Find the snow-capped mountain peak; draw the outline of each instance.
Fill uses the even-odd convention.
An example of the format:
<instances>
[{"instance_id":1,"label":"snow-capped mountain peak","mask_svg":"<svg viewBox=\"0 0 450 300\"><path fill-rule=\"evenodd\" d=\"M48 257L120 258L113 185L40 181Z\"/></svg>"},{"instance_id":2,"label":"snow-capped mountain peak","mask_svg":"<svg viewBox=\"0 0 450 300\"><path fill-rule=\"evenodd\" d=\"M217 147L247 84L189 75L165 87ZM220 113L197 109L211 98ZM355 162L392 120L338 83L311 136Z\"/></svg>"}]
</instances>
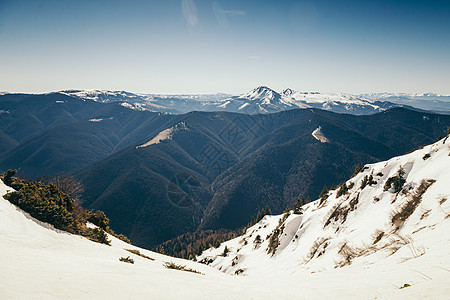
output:
<instances>
[{"instance_id":1,"label":"snow-capped mountain peak","mask_svg":"<svg viewBox=\"0 0 450 300\"><path fill-rule=\"evenodd\" d=\"M282 95L285 96L289 97L293 95L295 92L296 91L290 88L288 88L282 91Z\"/></svg>"},{"instance_id":2,"label":"snow-capped mountain peak","mask_svg":"<svg viewBox=\"0 0 450 300\"><path fill-rule=\"evenodd\" d=\"M281 96L280 94L273 90L265 86L260 86L256 88L245 94L241 97L247 99L251 101L259 101L264 104L269 104L280 100Z\"/></svg>"}]
</instances>

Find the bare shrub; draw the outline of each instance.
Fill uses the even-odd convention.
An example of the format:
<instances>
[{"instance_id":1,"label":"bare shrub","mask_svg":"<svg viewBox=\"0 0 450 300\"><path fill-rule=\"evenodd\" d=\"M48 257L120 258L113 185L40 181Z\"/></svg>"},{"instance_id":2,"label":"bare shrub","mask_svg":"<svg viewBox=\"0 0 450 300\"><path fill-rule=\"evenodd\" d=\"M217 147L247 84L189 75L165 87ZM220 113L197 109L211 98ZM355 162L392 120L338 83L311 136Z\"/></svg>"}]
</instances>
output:
<instances>
[{"instance_id":1,"label":"bare shrub","mask_svg":"<svg viewBox=\"0 0 450 300\"><path fill-rule=\"evenodd\" d=\"M372 244L374 245L379 242L384 235L385 234L384 231L378 230L376 230L373 236L374 239Z\"/></svg>"},{"instance_id":2,"label":"bare shrub","mask_svg":"<svg viewBox=\"0 0 450 300\"><path fill-rule=\"evenodd\" d=\"M188 268L187 269L185 265L179 265L172 262L165 262L163 266L168 269L173 269L190 272L199 274L204 275L204 274L194 269Z\"/></svg>"},{"instance_id":3,"label":"bare shrub","mask_svg":"<svg viewBox=\"0 0 450 300\"><path fill-rule=\"evenodd\" d=\"M125 262L127 263L134 264L134 260L130 258L130 256L126 257L127 258L123 257L119 258L119 261Z\"/></svg>"},{"instance_id":4,"label":"bare shrub","mask_svg":"<svg viewBox=\"0 0 450 300\"><path fill-rule=\"evenodd\" d=\"M326 249L327 248L329 244L328 240L330 240L330 238L318 238L313 244L307 256L307 262L311 261L316 255L317 254L321 254L317 256L319 256L324 254Z\"/></svg>"},{"instance_id":5,"label":"bare shrub","mask_svg":"<svg viewBox=\"0 0 450 300\"><path fill-rule=\"evenodd\" d=\"M289 216L290 215L289 211L288 211L284 213L277 226L267 238L268 240L269 238L269 243L267 249L267 253L272 255L273 256L275 254L276 250L280 243L279 239L283 232L285 226L285 222Z\"/></svg>"},{"instance_id":6,"label":"bare shrub","mask_svg":"<svg viewBox=\"0 0 450 300\"><path fill-rule=\"evenodd\" d=\"M245 271L242 269L237 269L234 274L237 275L239 275L243 273Z\"/></svg>"},{"instance_id":7,"label":"bare shrub","mask_svg":"<svg viewBox=\"0 0 450 300\"><path fill-rule=\"evenodd\" d=\"M337 265L340 267L344 267L342 266L350 265L352 261L355 257L359 256L359 252L358 249L350 247L347 242L343 243L343 244L338 252L343 258L343 261Z\"/></svg>"},{"instance_id":8,"label":"bare shrub","mask_svg":"<svg viewBox=\"0 0 450 300\"><path fill-rule=\"evenodd\" d=\"M415 192L411 197L406 203L406 204L401 207L399 211L393 214L391 218L391 222L398 230L406 220L410 217L417 207L421 201L423 195L426 191L436 180L432 179L424 179L417 188Z\"/></svg>"},{"instance_id":9,"label":"bare shrub","mask_svg":"<svg viewBox=\"0 0 450 300\"><path fill-rule=\"evenodd\" d=\"M142 253L139 252L141 251L134 249L124 249L127 251L134 254L150 260L154 261L154 259Z\"/></svg>"}]
</instances>

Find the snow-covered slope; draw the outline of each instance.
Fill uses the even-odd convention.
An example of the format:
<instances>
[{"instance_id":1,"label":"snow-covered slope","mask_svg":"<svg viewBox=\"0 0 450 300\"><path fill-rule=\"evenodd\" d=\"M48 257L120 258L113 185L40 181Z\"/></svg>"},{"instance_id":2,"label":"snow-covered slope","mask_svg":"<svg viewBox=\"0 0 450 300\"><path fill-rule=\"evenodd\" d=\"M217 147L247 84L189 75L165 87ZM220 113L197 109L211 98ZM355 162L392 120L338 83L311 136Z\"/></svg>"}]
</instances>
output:
<instances>
[{"instance_id":1,"label":"snow-covered slope","mask_svg":"<svg viewBox=\"0 0 450 300\"><path fill-rule=\"evenodd\" d=\"M266 216L257 224L247 229L244 235L224 243L219 248L207 250L197 259L228 274L239 274L251 277L294 277L303 282L320 278L324 289L340 286L337 290L351 287L356 295L362 298L406 296L411 295L417 297L446 298L450 293L450 201L450 137L446 138L409 154L366 166L362 171L345 183L348 190L344 189L331 191L326 200L319 199L303 206L303 214ZM395 192L395 184L385 185L389 178L404 178L405 182L400 192ZM405 171L403 176L397 176L400 168ZM225 247L228 251L227 256L223 255Z\"/></svg>"},{"instance_id":2,"label":"snow-covered slope","mask_svg":"<svg viewBox=\"0 0 450 300\"><path fill-rule=\"evenodd\" d=\"M150 299L172 299L176 297L191 299L275 299L373 298L384 299L413 297L422 298L445 299L450 292L450 234L450 194L448 186L450 182L450 139L446 139L407 155L371 165L346 183L349 188L348 192L338 197L336 191L331 192L326 201L317 200L305 206L303 215L267 216L240 237L224 243L217 249L207 250L199 259L209 265L169 257L129 245L110 236L112 246L94 243L82 237L57 230L47 224L37 221L7 201L0 197L0 299ZM395 194L392 189L384 191L383 187L388 178L395 176L400 166L404 169L406 182L401 193ZM417 201L417 206L405 220L394 216L410 201ZM205 275L164 268L164 262L173 262L197 270ZM273 253L267 254L268 240L278 226L279 244ZM134 265L121 262L119 258L129 256L135 260ZM130 253L124 249L135 249L152 259L146 258ZM0 196L11 189L0 181ZM372 178L362 190L361 183L372 174ZM225 245L230 252L223 256ZM259 236L261 242L254 241Z\"/></svg>"},{"instance_id":3,"label":"snow-covered slope","mask_svg":"<svg viewBox=\"0 0 450 300\"><path fill-rule=\"evenodd\" d=\"M232 289L232 282L223 282L228 276L207 266L190 261L169 257L127 244L111 236L112 246L92 242L83 237L57 230L45 223L38 221L7 201L0 197L0 299L170 299L182 295L188 298L196 298L200 296L206 299L214 297L216 292L224 294ZM205 274L204 275L176 270L166 269L163 265L166 261L184 265ZM151 260L131 253L123 249L134 249L151 258ZM120 262L119 258L128 256L135 260L134 264ZM0 179L0 194L4 195L9 189Z\"/></svg>"}]
</instances>

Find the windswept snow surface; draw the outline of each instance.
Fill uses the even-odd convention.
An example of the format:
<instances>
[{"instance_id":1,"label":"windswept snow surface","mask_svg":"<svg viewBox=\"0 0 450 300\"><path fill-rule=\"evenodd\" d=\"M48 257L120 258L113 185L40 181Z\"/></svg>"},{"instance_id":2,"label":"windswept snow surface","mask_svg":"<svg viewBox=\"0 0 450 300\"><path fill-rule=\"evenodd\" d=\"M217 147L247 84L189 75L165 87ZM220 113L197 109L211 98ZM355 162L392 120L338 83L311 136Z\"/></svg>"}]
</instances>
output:
<instances>
[{"instance_id":1,"label":"windswept snow surface","mask_svg":"<svg viewBox=\"0 0 450 300\"><path fill-rule=\"evenodd\" d=\"M0 197L0 299L172 299L181 297L188 299L391 299L421 298L448 299L450 274L450 190L450 140L443 140L407 155L371 165L349 181L355 186L339 198L334 190L325 202L315 201L305 206L303 215L291 215L285 220L275 256L267 255L267 237L278 224L282 216L266 216L242 236L224 243L219 248L206 250L199 260L213 260L208 265L169 257L129 245L110 236L112 246L95 243L84 238L57 230L47 224L37 221L7 201ZM392 216L416 193L423 179L436 179L423 194L417 208L397 230L391 221ZM388 177L395 175L400 165L404 168L406 181L404 188L406 194L383 191L383 186ZM203 272L204 275L163 268L163 263L170 261ZM376 183L361 189L361 182L365 176L372 174ZM150 260L130 253L123 249L136 249L155 260ZM120 263L119 258L129 256L135 260L134 264ZM0 195L12 189L0 182ZM263 239L260 245L253 243L258 234ZM226 256L222 256L225 244L230 251ZM380 230L385 234L374 244ZM232 275L238 270L242 270L241 275ZM334 216L337 207L341 212ZM406 284L411 285L401 289Z\"/></svg>"}]
</instances>

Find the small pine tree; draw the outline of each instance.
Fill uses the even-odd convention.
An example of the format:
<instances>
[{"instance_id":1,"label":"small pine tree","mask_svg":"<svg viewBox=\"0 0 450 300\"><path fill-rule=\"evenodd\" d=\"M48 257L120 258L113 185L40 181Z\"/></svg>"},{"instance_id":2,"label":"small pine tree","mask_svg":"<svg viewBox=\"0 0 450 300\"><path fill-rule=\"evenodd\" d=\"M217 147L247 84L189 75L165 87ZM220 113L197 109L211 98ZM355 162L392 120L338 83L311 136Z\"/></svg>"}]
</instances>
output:
<instances>
[{"instance_id":1,"label":"small pine tree","mask_svg":"<svg viewBox=\"0 0 450 300\"><path fill-rule=\"evenodd\" d=\"M320 203L322 203L328 198L328 194L329 190L325 184L319 196L320 200L321 199Z\"/></svg>"},{"instance_id":2,"label":"small pine tree","mask_svg":"<svg viewBox=\"0 0 450 300\"><path fill-rule=\"evenodd\" d=\"M225 246L223 253L223 256L226 257L229 251L226 245Z\"/></svg>"},{"instance_id":3,"label":"small pine tree","mask_svg":"<svg viewBox=\"0 0 450 300\"><path fill-rule=\"evenodd\" d=\"M303 196L299 198L298 198L296 203L295 204L293 208L293 213L296 214L302 214L303 212L302 206L305 204L305 200Z\"/></svg>"},{"instance_id":4,"label":"small pine tree","mask_svg":"<svg viewBox=\"0 0 450 300\"><path fill-rule=\"evenodd\" d=\"M403 186L406 181L406 179L404 177L405 173L404 169L400 166L398 170L396 175L392 177L388 178L384 186L384 190L386 191L390 189L391 187L394 193L399 193L402 189Z\"/></svg>"},{"instance_id":5,"label":"small pine tree","mask_svg":"<svg viewBox=\"0 0 450 300\"><path fill-rule=\"evenodd\" d=\"M351 178L357 175L357 174L364 168L360 166L358 162L357 165L356 165L353 173L351 177Z\"/></svg>"}]
</instances>

